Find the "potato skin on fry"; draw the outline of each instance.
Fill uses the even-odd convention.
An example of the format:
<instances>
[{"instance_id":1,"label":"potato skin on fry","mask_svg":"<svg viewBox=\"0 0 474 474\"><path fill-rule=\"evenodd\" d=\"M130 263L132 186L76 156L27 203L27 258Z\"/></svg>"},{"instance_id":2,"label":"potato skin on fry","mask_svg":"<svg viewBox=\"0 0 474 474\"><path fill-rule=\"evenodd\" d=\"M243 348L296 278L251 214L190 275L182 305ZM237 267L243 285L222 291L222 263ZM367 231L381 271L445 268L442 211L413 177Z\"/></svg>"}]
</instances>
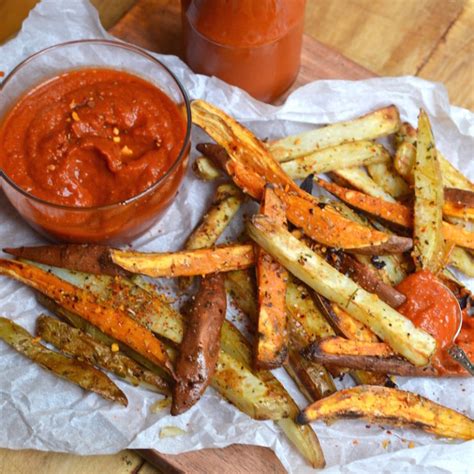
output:
<instances>
[{"instance_id":1,"label":"potato skin on fry","mask_svg":"<svg viewBox=\"0 0 474 474\"><path fill-rule=\"evenodd\" d=\"M125 276L129 273L113 263L110 257L109 248L105 246L89 244L63 244L61 245L51 245L30 247L8 248L3 249L3 251L16 257L33 261L44 264L98 275L103 274L113 276Z\"/></svg>"},{"instance_id":2,"label":"potato skin on fry","mask_svg":"<svg viewBox=\"0 0 474 474\"><path fill-rule=\"evenodd\" d=\"M416 394L392 388L371 386L359 386L340 391L305 408L298 416L297 422L304 424L317 420L332 420L345 417L356 418L363 418L375 423L389 423L395 426L406 426L418 428L442 437L467 440L474 439L474 421L458 412L433 402L428 399Z\"/></svg>"},{"instance_id":3,"label":"potato skin on fry","mask_svg":"<svg viewBox=\"0 0 474 474\"><path fill-rule=\"evenodd\" d=\"M195 298L187 320L187 325L181 345L175 368L176 381L173 391L173 402L171 408L171 415L178 415L186 411L198 401L209 384L215 371L220 349L220 332L226 313L226 295L223 274L217 273L202 279L199 291Z\"/></svg>"},{"instance_id":4,"label":"potato skin on fry","mask_svg":"<svg viewBox=\"0 0 474 474\"><path fill-rule=\"evenodd\" d=\"M62 354L50 350L37 341L22 327L7 318L0 317L0 339L31 360L59 377L75 384L86 390L94 392L106 399L120 403L122 405L127 406L128 402L124 393L104 374L90 365L84 362L71 359Z\"/></svg>"}]
</instances>

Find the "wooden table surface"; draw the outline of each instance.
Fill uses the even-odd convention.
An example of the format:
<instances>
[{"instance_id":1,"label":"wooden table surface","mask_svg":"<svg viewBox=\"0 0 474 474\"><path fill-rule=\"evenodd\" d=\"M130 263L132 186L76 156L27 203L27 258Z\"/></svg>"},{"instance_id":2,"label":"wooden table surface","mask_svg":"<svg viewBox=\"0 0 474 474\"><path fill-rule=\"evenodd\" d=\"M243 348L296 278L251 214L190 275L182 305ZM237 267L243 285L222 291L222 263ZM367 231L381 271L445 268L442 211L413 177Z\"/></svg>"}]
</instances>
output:
<instances>
[{"instance_id":1,"label":"wooden table surface","mask_svg":"<svg viewBox=\"0 0 474 474\"><path fill-rule=\"evenodd\" d=\"M474 0L307 0L305 32L316 39L337 50L359 64L379 75L398 75L409 74L444 83L448 89L452 104L474 109ZM93 456L83 457L61 454L30 451L15 451L0 449L0 474L26 474L32 472L47 474L66 472L70 474L137 474L158 472L135 453L126 451L110 456ZM179 0L145 0L155 4L161 15L154 16L153 24L146 25L154 42L154 50L165 53L178 53L180 36ZM11 35L36 1L32 0L0 0L0 42ZM106 27L112 27L128 9L133 8L134 0L92 0L98 7ZM119 23L113 32L121 32ZM157 17L162 18L162 22L156 23ZM134 41L134 37L128 37L128 41Z\"/></svg>"}]
</instances>

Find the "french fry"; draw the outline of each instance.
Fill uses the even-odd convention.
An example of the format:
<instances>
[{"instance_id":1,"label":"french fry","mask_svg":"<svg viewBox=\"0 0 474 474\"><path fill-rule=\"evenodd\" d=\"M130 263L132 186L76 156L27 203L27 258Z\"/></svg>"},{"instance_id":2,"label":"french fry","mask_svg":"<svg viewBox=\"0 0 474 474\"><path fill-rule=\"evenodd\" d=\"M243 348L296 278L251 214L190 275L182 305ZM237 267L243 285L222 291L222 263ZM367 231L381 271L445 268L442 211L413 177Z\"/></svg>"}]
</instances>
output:
<instances>
[{"instance_id":1,"label":"french fry","mask_svg":"<svg viewBox=\"0 0 474 474\"><path fill-rule=\"evenodd\" d=\"M418 138L416 130L408 124L404 123L401 128L396 140L398 144L398 148L402 147L402 149L397 151L394 162L395 167L400 174L409 182L413 182L413 172L415 164L416 147ZM474 191L474 184L458 170L437 150L437 156L441 172L443 185L449 187L461 189L469 191Z\"/></svg>"},{"instance_id":2,"label":"french fry","mask_svg":"<svg viewBox=\"0 0 474 474\"><path fill-rule=\"evenodd\" d=\"M360 192L318 179L317 181L318 185L343 201L363 211L381 218L387 221L404 227L409 228L413 225L413 215L410 208L396 202L389 201Z\"/></svg>"},{"instance_id":3,"label":"french fry","mask_svg":"<svg viewBox=\"0 0 474 474\"><path fill-rule=\"evenodd\" d=\"M370 327L375 334L390 345L394 351L402 355L415 365L427 365L436 348L436 342L428 333L415 327L411 321L404 317L374 295L365 291L348 277L338 272L308 247L302 243L288 232L277 225L265 216L257 215L252 218L247 227L250 237L288 269L292 273L322 295L341 306L356 319Z\"/></svg>"},{"instance_id":4,"label":"french fry","mask_svg":"<svg viewBox=\"0 0 474 474\"><path fill-rule=\"evenodd\" d=\"M254 273L250 269L246 270L239 270L225 273L226 280L225 283L226 289L232 297L237 305L243 313L250 317L251 321L257 322L258 318L258 306L257 302L258 298L256 290L257 286Z\"/></svg>"},{"instance_id":5,"label":"french fry","mask_svg":"<svg viewBox=\"0 0 474 474\"><path fill-rule=\"evenodd\" d=\"M329 263L335 267L339 271L349 276L363 288L371 293L377 294L381 299L394 308L398 307L405 302L406 297L391 286L385 283L378 277L377 273L368 266L361 263L353 257L341 251L329 253L328 258Z\"/></svg>"},{"instance_id":6,"label":"french fry","mask_svg":"<svg viewBox=\"0 0 474 474\"><path fill-rule=\"evenodd\" d=\"M36 322L36 334L45 341L53 345L64 354L110 371L135 386L142 386L150 390L167 395L171 393L168 383L155 373L141 366L132 359L118 350L114 352L113 345L107 345L97 340L78 329L49 316L41 315Z\"/></svg>"},{"instance_id":7,"label":"french fry","mask_svg":"<svg viewBox=\"0 0 474 474\"><path fill-rule=\"evenodd\" d=\"M36 340L23 328L7 318L0 317L0 339L31 360L60 377L79 386L83 389L97 393L105 399L118 402L122 405L127 406L128 402L124 393L104 374L87 363L67 358L65 355L51 351Z\"/></svg>"},{"instance_id":8,"label":"french fry","mask_svg":"<svg viewBox=\"0 0 474 474\"><path fill-rule=\"evenodd\" d=\"M314 294L315 299L322 312L333 327L336 334L341 335L352 341L359 341L365 343L378 343L379 339L369 328L351 316L337 305L328 301L328 300L320 295ZM350 374L357 384L370 385L386 385L390 383L390 379L383 373L375 373L371 371L370 366L365 366L363 370L359 367L355 367L355 370L351 370ZM346 368L344 365L328 365L331 369L337 368ZM315 357L310 360L315 361ZM347 366L347 368L352 369L352 367Z\"/></svg>"},{"instance_id":9,"label":"french fry","mask_svg":"<svg viewBox=\"0 0 474 474\"><path fill-rule=\"evenodd\" d=\"M226 298L223 275L220 273L211 275L201 280L200 288L194 299L187 318L187 325L175 365L176 382L173 387L173 399L171 407L171 415L178 415L185 412L199 400L209 384L214 373L219 356L221 328L226 315Z\"/></svg>"},{"instance_id":10,"label":"french fry","mask_svg":"<svg viewBox=\"0 0 474 474\"><path fill-rule=\"evenodd\" d=\"M449 264L453 266L462 272L469 277L474 277L474 258L468 252L463 249L459 247L454 247L450 255Z\"/></svg>"},{"instance_id":11,"label":"french fry","mask_svg":"<svg viewBox=\"0 0 474 474\"><path fill-rule=\"evenodd\" d=\"M376 183L389 195L396 199L405 197L411 193L411 191L405 180L401 176L397 174L389 163L383 162L385 163L374 163L367 166L368 173L374 181Z\"/></svg>"},{"instance_id":12,"label":"french fry","mask_svg":"<svg viewBox=\"0 0 474 474\"><path fill-rule=\"evenodd\" d=\"M258 298L258 319L255 343L255 355L254 359L255 367L259 369L271 369L281 366L287 355L288 343L286 304L285 298L288 275L285 269L268 254L259 248L256 251L256 267ZM283 227L286 223L285 208L282 202L276 195L272 188L266 186L261 206L261 212L271 217Z\"/></svg>"},{"instance_id":13,"label":"french fry","mask_svg":"<svg viewBox=\"0 0 474 474\"><path fill-rule=\"evenodd\" d=\"M426 269L436 274L443 268L444 248L442 213L444 198L444 193L441 175L441 171L429 120L425 112L421 110L419 115L417 149L414 170L415 201L414 206L414 246L413 255L417 269Z\"/></svg>"},{"instance_id":14,"label":"french fry","mask_svg":"<svg viewBox=\"0 0 474 474\"><path fill-rule=\"evenodd\" d=\"M370 196L382 199L389 202L396 202L394 198L380 186L368 175L364 169L360 168L349 168L343 169L336 170L330 173L331 179L342 186L349 186Z\"/></svg>"},{"instance_id":15,"label":"french fry","mask_svg":"<svg viewBox=\"0 0 474 474\"><path fill-rule=\"evenodd\" d=\"M453 188L444 188L444 198L443 215L451 217L459 218L463 220L474 220L474 192Z\"/></svg>"},{"instance_id":16,"label":"french fry","mask_svg":"<svg viewBox=\"0 0 474 474\"><path fill-rule=\"evenodd\" d=\"M311 347L317 347L321 353L331 355L356 356L390 357L395 355L387 344L379 342L369 342L355 341L335 336L319 340L319 341L312 343Z\"/></svg>"},{"instance_id":17,"label":"french fry","mask_svg":"<svg viewBox=\"0 0 474 474\"><path fill-rule=\"evenodd\" d=\"M293 179L302 179L311 174L325 173L343 168L348 168L387 162L391 159L387 151L382 145L366 140L352 142L346 143L316 150L310 154L282 163L283 170Z\"/></svg>"},{"instance_id":18,"label":"french fry","mask_svg":"<svg viewBox=\"0 0 474 474\"><path fill-rule=\"evenodd\" d=\"M442 437L469 440L474 438L474 421L464 415L416 394L391 388L368 386L360 386L340 391L328 397L311 405L301 412L298 421L302 423L318 420L332 420L345 417L362 418L375 423L383 423L388 422L396 426L406 426L415 427Z\"/></svg>"},{"instance_id":19,"label":"french fry","mask_svg":"<svg viewBox=\"0 0 474 474\"><path fill-rule=\"evenodd\" d=\"M366 194L339 186L333 183L329 183L322 180L318 180L318 184L325 189L341 199L345 202L361 210L386 221L408 229L413 227L413 219L411 209L401 204L394 202L389 202L379 198L370 196ZM474 233L461 227L441 221L441 238L452 242L458 246L470 249L474 249ZM434 227L427 224L424 228L428 229L430 235L434 231ZM443 263L444 251L443 252L440 263ZM425 239L429 243L430 239ZM360 252L359 248L356 252ZM347 249L354 251L354 249Z\"/></svg>"},{"instance_id":20,"label":"french fry","mask_svg":"<svg viewBox=\"0 0 474 474\"><path fill-rule=\"evenodd\" d=\"M395 154L394 161L394 167L399 174L408 182L413 185L413 168L416 155L416 146L411 143L407 142L402 142L398 147Z\"/></svg>"},{"instance_id":21,"label":"french fry","mask_svg":"<svg viewBox=\"0 0 474 474\"><path fill-rule=\"evenodd\" d=\"M111 261L108 247L91 244L63 244L59 245L51 245L30 247L8 248L3 249L3 251L18 258L26 259L53 266L73 269L78 271L95 274L103 274L113 276L126 276L128 273L116 265Z\"/></svg>"},{"instance_id":22,"label":"french fry","mask_svg":"<svg viewBox=\"0 0 474 474\"><path fill-rule=\"evenodd\" d=\"M319 149L340 144L346 142L350 142L358 140L370 140L396 132L400 125L398 109L392 105L367 114L351 121L337 123L284 138L271 143L269 148L276 160L283 162L306 155Z\"/></svg>"},{"instance_id":23,"label":"french fry","mask_svg":"<svg viewBox=\"0 0 474 474\"><path fill-rule=\"evenodd\" d=\"M223 184L218 186L212 203L199 224L188 238L184 246L184 250L192 250L212 247L217 241L234 217L243 201L243 196L239 189L232 184ZM182 290L192 283L192 278L183 277L178 281Z\"/></svg>"},{"instance_id":24,"label":"french fry","mask_svg":"<svg viewBox=\"0 0 474 474\"><path fill-rule=\"evenodd\" d=\"M302 228L308 236L327 245L340 248L353 248L374 254L384 252L390 253L404 251L412 246L411 240L396 236L390 236L358 225L349 221L332 209L324 209L323 203L299 188L295 182L287 175L261 142L249 131L219 109L203 101L197 100L192 103L193 122L207 132L221 147L213 147L215 160L242 190L257 200L261 200L266 183L275 184L275 191L287 206L287 219L295 225ZM211 147L207 147L206 153L210 153ZM198 148L202 152L204 148Z\"/></svg>"},{"instance_id":25,"label":"french fry","mask_svg":"<svg viewBox=\"0 0 474 474\"><path fill-rule=\"evenodd\" d=\"M14 279L41 292L69 310L79 314L102 331L112 337L119 340L143 356L172 374L173 368L165 349L161 342L150 332L131 318L122 310L101 305L96 300L92 294L65 281L35 266L22 262L4 259L0 259L0 274Z\"/></svg>"},{"instance_id":26,"label":"french fry","mask_svg":"<svg viewBox=\"0 0 474 474\"><path fill-rule=\"evenodd\" d=\"M436 377L439 375L432 366L415 366L402 358L393 356L387 357L352 355L329 354L319 350L318 346L309 346L308 350L304 351L302 355L309 360L323 365L329 369L338 368L342 368L351 369L354 374L363 374L362 379L356 381L361 385L371 385L390 386L385 383L371 383L363 382L368 375L372 375L372 377L382 376L383 380L387 381L386 374L394 376L427 377ZM442 377L451 375L443 373ZM460 376L457 372L454 376Z\"/></svg>"},{"instance_id":27,"label":"french fry","mask_svg":"<svg viewBox=\"0 0 474 474\"><path fill-rule=\"evenodd\" d=\"M224 245L211 248L164 253L147 253L128 250L111 249L110 254L114 263L130 272L155 277L165 277L196 276L247 268L255 263L253 245Z\"/></svg>"},{"instance_id":28,"label":"french fry","mask_svg":"<svg viewBox=\"0 0 474 474\"><path fill-rule=\"evenodd\" d=\"M194 162L192 166L193 170L195 174L199 179L207 181L211 181L217 179L222 175L220 171L213 163L210 159L204 156L199 156Z\"/></svg>"}]
</instances>

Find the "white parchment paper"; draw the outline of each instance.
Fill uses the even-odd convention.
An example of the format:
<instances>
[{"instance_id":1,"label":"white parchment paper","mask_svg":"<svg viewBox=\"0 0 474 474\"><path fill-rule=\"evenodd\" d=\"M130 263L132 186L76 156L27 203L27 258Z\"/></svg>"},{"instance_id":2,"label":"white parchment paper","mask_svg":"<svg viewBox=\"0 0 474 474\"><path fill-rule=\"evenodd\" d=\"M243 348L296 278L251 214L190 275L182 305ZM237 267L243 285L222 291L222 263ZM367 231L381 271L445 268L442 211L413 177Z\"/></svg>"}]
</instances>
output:
<instances>
[{"instance_id":1,"label":"white parchment paper","mask_svg":"<svg viewBox=\"0 0 474 474\"><path fill-rule=\"evenodd\" d=\"M190 450L244 443L271 447L289 472L306 473L312 471L272 422L256 422L241 413L209 389L198 405L180 417L172 418L166 410L154 415L149 409L159 396L117 381L129 400L129 408L119 407L47 373L0 342L0 446L15 449L28 448L84 454L114 453L125 448L153 448L168 453L178 453ZM437 144L446 157L474 179L474 113L450 105L444 86L412 77L380 78L362 81L320 81L309 84L294 92L281 108L259 103L245 93L218 80L194 74L176 57L155 55L171 68L185 86L191 98L202 98L215 104L247 124L262 137L277 137L327 123L353 118L372 109L394 103L399 107L403 119L415 124L419 107L425 107L432 121ZM313 425L320 439L327 461L326 473L399 472L435 473L471 473L474 459L474 442L450 442L416 431L369 425L362 421L340 421L328 426L321 422ZM7 73L25 57L50 45L74 39L111 37L101 28L95 9L85 0L44 0L31 13L18 36L0 48L0 70ZM179 248L204 211L212 193L212 186L198 181L189 171L176 200L156 226L134 243L134 247L144 250L169 250ZM473 380L400 379L396 380L401 388L414 391L474 417ZM33 332L36 317L41 310L29 289L6 278L0 278L0 312ZM0 242L2 247L40 243L41 239L24 223L1 194L0 199ZM160 439L160 430L166 426L178 426L187 432L179 437ZM305 403L284 372L276 371L298 403ZM203 134L197 130L193 130L193 144Z\"/></svg>"}]
</instances>

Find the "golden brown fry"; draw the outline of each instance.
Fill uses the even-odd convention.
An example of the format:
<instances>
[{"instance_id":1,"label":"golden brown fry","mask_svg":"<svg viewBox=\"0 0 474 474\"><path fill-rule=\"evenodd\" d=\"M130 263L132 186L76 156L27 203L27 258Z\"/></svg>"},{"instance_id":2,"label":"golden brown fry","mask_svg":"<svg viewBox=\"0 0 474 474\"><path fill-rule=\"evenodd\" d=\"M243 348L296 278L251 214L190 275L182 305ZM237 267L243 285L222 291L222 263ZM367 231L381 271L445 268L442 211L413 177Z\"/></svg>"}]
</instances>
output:
<instances>
[{"instance_id":1,"label":"golden brown fry","mask_svg":"<svg viewBox=\"0 0 474 474\"><path fill-rule=\"evenodd\" d=\"M176 382L173 388L173 400L171 408L171 415L178 415L186 411L198 401L208 386L215 371L220 349L220 338L221 329L226 313L226 297L224 285L224 276L220 273L211 275L201 280L200 289L195 297L187 319L187 325L181 345L175 367Z\"/></svg>"},{"instance_id":2,"label":"golden brown fry","mask_svg":"<svg viewBox=\"0 0 474 474\"><path fill-rule=\"evenodd\" d=\"M425 111L421 109L418 124L418 135L416 157L414 168L414 184L415 192L414 215L414 243L413 256L417 269L426 269L435 274L441 271L443 267L445 250L444 245L442 216L444 200L444 194L441 171L429 120Z\"/></svg>"},{"instance_id":3,"label":"golden brown fry","mask_svg":"<svg viewBox=\"0 0 474 474\"><path fill-rule=\"evenodd\" d=\"M283 170L293 179L302 179L311 174L316 174L328 172L343 168L348 168L386 162L390 161L390 156L383 146L374 142L365 140L361 140L342 144L317 150L308 155L304 156L282 163Z\"/></svg>"},{"instance_id":4,"label":"golden brown fry","mask_svg":"<svg viewBox=\"0 0 474 474\"><path fill-rule=\"evenodd\" d=\"M317 420L332 420L345 417L362 418L375 423L388 423L398 426L404 426L415 427L442 437L469 440L474 438L474 421L464 415L416 394L391 388L370 386L360 386L342 390L320 401L315 402L300 413L297 421L303 424Z\"/></svg>"},{"instance_id":5,"label":"golden brown fry","mask_svg":"<svg viewBox=\"0 0 474 474\"><path fill-rule=\"evenodd\" d=\"M163 277L196 276L247 268L255 263L253 245L224 245L208 249L202 249L164 253L147 253L134 251L111 249L111 256L114 262L121 267L133 273L137 273L153 277Z\"/></svg>"},{"instance_id":6,"label":"golden brown fry","mask_svg":"<svg viewBox=\"0 0 474 474\"><path fill-rule=\"evenodd\" d=\"M396 172L393 168L392 164L384 162L385 163L378 163L370 164L367 168L369 174L376 183L389 195L397 199L409 195L411 192L410 188L405 180L399 175Z\"/></svg>"},{"instance_id":7,"label":"golden brown fry","mask_svg":"<svg viewBox=\"0 0 474 474\"><path fill-rule=\"evenodd\" d=\"M194 162L192 166L194 172L197 177L202 180L209 181L215 180L221 176L221 172L214 164L210 159L204 156L199 156Z\"/></svg>"},{"instance_id":8,"label":"golden brown fry","mask_svg":"<svg viewBox=\"0 0 474 474\"><path fill-rule=\"evenodd\" d=\"M416 155L416 146L408 142L402 142L398 147L395 154L394 161L394 166L396 170L405 180L411 184L413 184L413 168Z\"/></svg>"},{"instance_id":9,"label":"golden brown fry","mask_svg":"<svg viewBox=\"0 0 474 474\"><path fill-rule=\"evenodd\" d=\"M172 366L165 349L161 342L149 331L129 317L123 310L107 307L99 304L92 294L32 265L22 262L4 259L0 259L0 273L23 283L39 291L55 301L68 310L76 313L110 336L122 342L143 356L172 374L173 372Z\"/></svg>"},{"instance_id":10,"label":"golden brown fry","mask_svg":"<svg viewBox=\"0 0 474 474\"><path fill-rule=\"evenodd\" d=\"M357 140L370 140L396 132L400 126L399 112L395 106L391 105L374 111L350 121L336 123L317 129L312 130L278 140L270 144L270 150L276 160L282 162L309 154L316 150L323 148Z\"/></svg>"},{"instance_id":11,"label":"golden brown fry","mask_svg":"<svg viewBox=\"0 0 474 474\"><path fill-rule=\"evenodd\" d=\"M474 220L474 192L453 188L444 188L444 198L443 215L446 216L459 218L465 220Z\"/></svg>"},{"instance_id":12,"label":"golden brown fry","mask_svg":"<svg viewBox=\"0 0 474 474\"><path fill-rule=\"evenodd\" d=\"M255 342L255 355L254 359L255 367L259 369L271 369L281 366L287 356L288 342L286 306L285 299L288 275L286 270L268 254L264 251L258 248L256 270L258 294L258 321ZM285 207L271 187L267 186L262 200L261 209L262 214L270 216L282 226L286 225Z\"/></svg>"},{"instance_id":13,"label":"golden brown fry","mask_svg":"<svg viewBox=\"0 0 474 474\"><path fill-rule=\"evenodd\" d=\"M463 249L455 246L450 255L449 263L456 268L462 272L467 276L474 277L474 260L473 256Z\"/></svg>"}]
</instances>

